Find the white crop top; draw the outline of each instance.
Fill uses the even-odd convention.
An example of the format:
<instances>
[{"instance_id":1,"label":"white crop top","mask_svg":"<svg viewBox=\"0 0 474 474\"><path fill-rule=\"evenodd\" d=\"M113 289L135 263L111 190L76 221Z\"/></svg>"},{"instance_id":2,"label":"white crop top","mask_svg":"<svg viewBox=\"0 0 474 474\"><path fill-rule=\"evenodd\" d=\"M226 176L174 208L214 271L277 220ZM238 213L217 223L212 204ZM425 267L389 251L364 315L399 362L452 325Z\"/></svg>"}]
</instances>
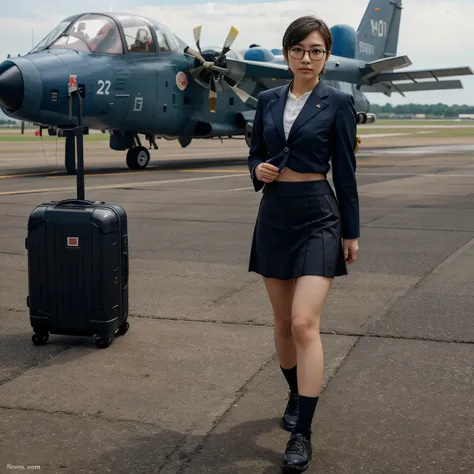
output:
<instances>
[{"instance_id":1,"label":"white crop top","mask_svg":"<svg viewBox=\"0 0 474 474\"><path fill-rule=\"evenodd\" d=\"M298 98L289 90L285 107L283 120L284 126L284 130L286 139L287 139L293 124L298 115L304 106L308 98L312 91L309 91Z\"/></svg>"}]
</instances>

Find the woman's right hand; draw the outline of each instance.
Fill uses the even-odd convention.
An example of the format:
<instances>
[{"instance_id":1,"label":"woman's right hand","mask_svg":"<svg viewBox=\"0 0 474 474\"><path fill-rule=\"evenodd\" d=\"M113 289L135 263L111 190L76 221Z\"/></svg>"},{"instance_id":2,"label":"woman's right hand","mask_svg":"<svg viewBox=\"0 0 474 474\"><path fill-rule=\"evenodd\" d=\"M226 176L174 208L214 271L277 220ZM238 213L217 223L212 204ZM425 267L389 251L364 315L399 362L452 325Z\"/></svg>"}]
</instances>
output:
<instances>
[{"instance_id":1,"label":"woman's right hand","mask_svg":"<svg viewBox=\"0 0 474 474\"><path fill-rule=\"evenodd\" d=\"M255 169L255 175L257 179L263 182L268 183L272 182L278 177L279 173L279 168L269 163L260 163Z\"/></svg>"}]
</instances>

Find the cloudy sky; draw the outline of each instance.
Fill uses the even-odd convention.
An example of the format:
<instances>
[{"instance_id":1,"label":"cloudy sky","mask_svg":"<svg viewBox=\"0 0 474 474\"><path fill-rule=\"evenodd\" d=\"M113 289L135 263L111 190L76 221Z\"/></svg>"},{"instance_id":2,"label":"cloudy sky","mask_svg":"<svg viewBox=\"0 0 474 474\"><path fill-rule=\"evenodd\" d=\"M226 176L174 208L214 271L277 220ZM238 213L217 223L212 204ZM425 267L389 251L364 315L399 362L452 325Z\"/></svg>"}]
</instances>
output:
<instances>
[{"instance_id":1,"label":"cloudy sky","mask_svg":"<svg viewBox=\"0 0 474 474\"><path fill-rule=\"evenodd\" d=\"M96 11L109 11L136 12L150 16L167 25L184 40L194 46L192 28L197 25L203 25L201 41L203 45L222 45L230 26L234 25L240 33L233 47L244 48L253 42L272 48L281 46L281 39L287 25L296 17L309 13L322 17L330 26L341 23L352 25L356 30L369 0L239 0L216 2L208 2L197 0L84 0L80 2L70 2L62 0L50 0L43 2L36 0L0 0L2 11L0 19L0 60L8 55L24 54L66 16L79 12ZM474 69L474 31L471 24L474 14L474 0L404 0L398 54L408 54L413 63L410 69L470 66ZM396 95L390 99L380 94L370 94L369 99L375 103L384 103L388 101L395 105L411 102L426 103L469 104L474 106L474 76L462 79L465 88L461 91L450 91L413 93L404 98Z\"/></svg>"}]
</instances>

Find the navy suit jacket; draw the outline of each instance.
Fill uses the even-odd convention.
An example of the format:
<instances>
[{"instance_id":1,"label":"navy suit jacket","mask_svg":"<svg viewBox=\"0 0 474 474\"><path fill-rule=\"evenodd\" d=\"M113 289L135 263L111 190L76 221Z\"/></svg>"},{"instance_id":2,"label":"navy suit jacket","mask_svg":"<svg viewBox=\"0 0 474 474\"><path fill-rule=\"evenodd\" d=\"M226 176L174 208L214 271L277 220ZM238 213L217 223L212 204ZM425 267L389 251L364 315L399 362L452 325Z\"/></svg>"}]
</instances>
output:
<instances>
[{"instance_id":1,"label":"navy suit jacket","mask_svg":"<svg viewBox=\"0 0 474 474\"><path fill-rule=\"evenodd\" d=\"M249 151L248 164L255 191L259 191L265 184L256 178L254 170L259 163L268 162L282 170L286 167L298 172L318 172L326 175L332 166L333 182L340 211L342 224L342 237L347 239L359 237L360 227L358 193L355 175L356 167L355 153L356 143L357 118L352 95L328 86L321 80L313 90L295 121L286 140L284 131L283 118L288 91L292 83L259 93L255 117L253 124L251 146Z\"/></svg>"}]
</instances>

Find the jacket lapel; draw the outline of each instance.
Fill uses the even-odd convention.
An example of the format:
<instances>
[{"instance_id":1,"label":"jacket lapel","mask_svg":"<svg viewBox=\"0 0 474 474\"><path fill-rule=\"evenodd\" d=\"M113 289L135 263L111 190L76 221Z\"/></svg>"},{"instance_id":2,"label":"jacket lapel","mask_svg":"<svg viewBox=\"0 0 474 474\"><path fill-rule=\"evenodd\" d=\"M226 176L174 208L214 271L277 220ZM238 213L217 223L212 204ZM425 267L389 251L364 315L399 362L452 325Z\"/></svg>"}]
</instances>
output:
<instances>
[{"instance_id":1,"label":"jacket lapel","mask_svg":"<svg viewBox=\"0 0 474 474\"><path fill-rule=\"evenodd\" d=\"M287 99L288 91L292 83L292 81L283 87L275 91L276 98L272 101L271 105L271 109L273 120L276 126L278 132L282 139L286 144L286 140L284 130L284 123L283 119L285 107Z\"/></svg>"},{"instance_id":2,"label":"jacket lapel","mask_svg":"<svg viewBox=\"0 0 474 474\"><path fill-rule=\"evenodd\" d=\"M288 139L290 140L293 134L303 125L327 107L330 103L325 99L329 96L328 91L324 83L320 80L317 86L313 90L291 128ZM282 119L281 118L283 124L283 117Z\"/></svg>"}]
</instances>

